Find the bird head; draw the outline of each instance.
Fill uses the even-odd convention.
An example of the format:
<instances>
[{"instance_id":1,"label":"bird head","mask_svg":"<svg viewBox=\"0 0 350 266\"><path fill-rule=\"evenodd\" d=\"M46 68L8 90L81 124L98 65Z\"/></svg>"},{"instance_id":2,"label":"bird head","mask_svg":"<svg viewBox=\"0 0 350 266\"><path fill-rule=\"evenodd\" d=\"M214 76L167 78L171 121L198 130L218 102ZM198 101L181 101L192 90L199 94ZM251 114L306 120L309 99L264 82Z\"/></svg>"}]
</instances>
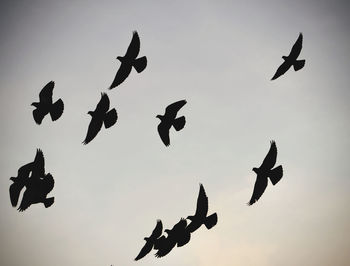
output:
<instances>
[{"instance_id":1,"label":"bird head","mask_svg":"<svg viewBox=\"0 0 350 266\"><path fill-rule=\"evenodd\" d=\"M15 177L10 177L10 180L14 182L15 182Z\"/></svg>"},{"instance_id":2,"label":"bird head","mask_svg":"<svg viewBox=\"0 0 350 266\"><path fill-rule=\"evenodd\" d=\"M31 106L38 107L39 105L39 103L35 102L34 101L31 105Z\"/></svg>"},{"instance_id":3,"label":"bird head","mask_svg":"<svg viewBox=\"0 0 350 266\"><path fill-rule=\"evenodd\" d=\"M90 112L86 113L90 115L93 116L93 111L89 111Z\"/></svg>"},{"instance_id":4,"label":"bird head","mask_svg":"<svg viewBox=\"0 0 350 266\"><path fill-rule=\"evenodd\" d=\"M118 59L121 63L123 61L123 57L121 56L119 56L115 59Z\"/></svg>"},{"instance_id":5,"label":"bird head","mask_svg":"<svg viewBox=\"0 0 350 266\"><path fill-rule=\"evenodd\" d=\"M169 236L169 234L171 231L172 230L166 229L163 231L166 232Z\"/></svg>"},{"instance_id":6,"label":"bird head","mask_svg":"<svg viewBox=\"0 0 350 266\"><path fill-rule=\"evenodd\" d=\"M286 60L288 58L286 56L282 56L282 59Z\"/></svg>"},{"instance_id":7,"label":"bird head","mask_svg":"<svg viewBox=\"0 0 350 266\"><path fill-rule=\"evenodd\" d=\"M163 116L161 115L157 115L156 118L160 118L158 119L162 120Z\"/></svg>"},{"instance_id":8,"label":"bird head","mask_svg":"<svg viewBox=\"0 0 350 266\"><path fill-rule=\"evenodd\" d=\"M144 237L144 240L147 241L149 240L149 237Z\"/></svg>"},{"instance_id":9,"label":"bird head","mask_svg":"<svg viewBox=\"0 0 350 266\"><path fill-rule=\"evenodd\" d=\"M258 174L258 168L255 168L255 167L251 170Z\"/></svg>"},{"instance_id":10,"label":"bird head","mask_svg":"<svg viewBox=\"0 0 350 266\"><path fill-rule=\"evenodd\" d=\"M187 219L192 221L194 216L187 216L186 220Z\"/></svg>"}]
</instances>

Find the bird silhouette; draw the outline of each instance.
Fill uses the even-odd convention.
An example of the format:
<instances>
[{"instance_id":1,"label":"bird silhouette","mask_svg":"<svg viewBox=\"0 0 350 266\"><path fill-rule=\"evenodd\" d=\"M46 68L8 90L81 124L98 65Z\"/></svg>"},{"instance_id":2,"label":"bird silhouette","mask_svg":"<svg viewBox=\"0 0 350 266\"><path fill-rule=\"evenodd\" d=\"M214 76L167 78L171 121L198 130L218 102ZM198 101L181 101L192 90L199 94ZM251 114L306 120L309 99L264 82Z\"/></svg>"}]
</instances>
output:
<instances>
[{"instance_id":1,"label":"bird silhouette","mask_svg":"<svg viewBox=\"0 0 350 266\"><path fill-rule=\"evenodd\" d=\"M29 178L30 174L32 170L33 162L31 162L19 168L18 171L17 177L11 177L10 180L13 181L9 189L11 203L13 207L16 207L19 197L21 190L23 189L27 182Z\"/></svg>"},{"instance_id":2,"label":"bird silhouette","mask_svg":"<svg viewBox=\"0 0 350 266\"><path fill-rule=\"evenodd\" d=\"M157 240L154 245L154 249L158 250L155 255L157 258L163 257L166 255L175 247L179 240L182 240L183 234L187 223L186 220L182 219L176 224L175 224L171 230L167 229L163 231L168 234L166 238L164 235Z\"/></svg>"},{"instance_id":3,"label":"bird silhouette","mask_svg":"<svg viewBox=\"0 0 350 266\"><path fill-rule=\"evenodd\" d=\"M285 60L284 61L279 67L274 75L271 80L275 80L289 70L290 67L293 66L294 70L297 71L303 68L305 64L305 60L297 60L302 48L303 37L302 33L300 33L298 38L294 45L293 46L289 55L287 56L283 56L281 57Z\"/></svg>"},{"instance_id":4,"label":"bird silhouette","mask_svg":"<svg viewBox=\"0 0 350 266\"><path fill-rule=\"evenodd\" d=\"M169 146L170 144L169 131L172 126L174 127L176 131L178 131L184 128L186 121L184 116L182 116L178 118L176 118L177 114L178 111L187 103L186 100L180 100L167 106L164 115L157 115L156 117L160 119L161 121L159 125L158 126L158 132L161 139L165 145L165 146Z\"/></svg>"},{"instance_id":5,"label":"bird silhouette","mask_svg":"<svg viewBox=\"0 0 350 266\"><path fill-rule=\"evenodd\" d=\"M126 53L124 56L119 56L115 59L118 59L121 63L119 70L118 70L114 79L112 83L108 89L112 89L116 87L126 80L125 79L129 76L133 66L137 72L140 73L146 68L147 64L147 60L146 56L145 56L138 58L137 57L139 53L140 47L140 40L137 31L133 31L133 36Z\"/></svg>"},{"instance_id":6,"label":"bird silhouette","mask_svg":"<svg viewBox=\"0 0 350 266\"><path fill-rule=\"evenodd\" d=\"M152 249L154 245L157 240L161 235L163 230L163 228L161 220L157 220L157 223L155 228L152 233L149 237L145 237L144 239L146 242L146 243L143 247L138 255L135 259L135 261L136 261L142 258L148 254Z\"/></svg>"},{"instance_id":7,"label":"bird silhouette","mask_svg":"<svg viewBox=\"0 0 350 266\"><path fill-rule=\"evenodd\" d=\"M197 200L197 205L195 214L192 216L188 216L187 219L191 220L191 223L188 225L187 230L191 233L195 231L203 224L205 225L207 229L210 229L217 224L217 213L214 213L209 216L207 216L208 210L208 198L206 195L204 188L202 184L200 184L200 188L199 193Z\"/></svg>"},{"instance_id":8,"label":"bird silhouette","mask_svg":"<svg viewBox=\"0 0 350 266\"><path fill-rule=\"evenodd\" d=\"M260 167L252 169L257 175L253 193L251 198L247 205L251 205L258 201L264 192L267 186L268 182L268 178L270 178L272 184L275 185L279 182L283 175L283 169L281 165L273 169L276 162L277 154L277 149L275 141L271 141L270 147L269 151Z\"/></svg>"},{"instance_id":9,"label":"bird silhouette","mask_svg":"<svg viewBox=\"0 0 350 266\"><path fill-rule=\"evenodd\" d=\"M101 93L101 98L94 111L89 111L88 114L91 115L91 120L88 129L87 135L84 141L83 142L84 145L88 144L91 140L93 140L101 129L103 124L104 124L105 128L109 128L115 124L118 118L118 116L115 108L114 108L109 111L108 111L110 106L110 102L107 94L103 93Z\"/></svg>"},{"instance_id":10,"label":"bird silhouette","mask_svg":"<svg viewBox=\"0 0 350 266\"><path fill-rule=\"evenodd\" d=\"M36 155L34 160L32 164L32 174L30 178L26 180L26 189L23 195L21 203L17 210L22 211L27 209L30 205L38 203L43 203L46 208L50 207L54 202L54 197L47 198L47 194L53 189L54 185L54 180L51 173L45 174L45 167L44 156L41 150L37 149Z\"/></svg>"},{"instance_id":11,"label":"bird silhouette","mask_svg":"<svg viewBox=\"0 0 350 266\"><path fill-rule=\"evenodd\" d=\"M52 98L53 93L53 89L55 85L54 81L51 81L47 84L46 84L39 94L39 102L33 102L31 105L37 108L33 110L33 116L36 123L40 125L44 117L48 114L50 114L52 121L55 121L60 118L62 114L64 109L64 105L62 99L57 100L54 104Z\"/></svg>"},{"instance_id":12,"label":"bird silhouette","mask_svg":"<svg viewBox=\"0 0 350 266\"><path fill-rule=\"evenodd\" d=\"M187 223L186 219L181 218L179 222L178 223L178 228L176 237L177 247L181 247L188 243L189 242L191 237L191 233L188 229L187 227Z\"/></svg>"}]
</instances>

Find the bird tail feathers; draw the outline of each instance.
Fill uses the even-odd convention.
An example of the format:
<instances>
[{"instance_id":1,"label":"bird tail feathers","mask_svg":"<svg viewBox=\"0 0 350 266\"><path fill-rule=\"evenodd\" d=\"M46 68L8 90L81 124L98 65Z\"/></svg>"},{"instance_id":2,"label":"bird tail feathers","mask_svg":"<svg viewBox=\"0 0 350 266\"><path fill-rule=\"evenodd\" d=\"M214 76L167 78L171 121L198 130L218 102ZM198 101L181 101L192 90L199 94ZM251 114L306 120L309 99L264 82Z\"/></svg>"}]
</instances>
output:
<instances>
[{"instance_id":1,"label":"bird tail feathers","mask_svg":"<svg viewBox=\"0 0 350 266\"><path fill-rule=\"evenodd\" d=\"M44 204L45 208L47 208L51 206L54 202L54 197L49 198L45 199Z\"/></svg>"},{"instance_id":2,"label":"bird tail feathers","mask_svg":"<svg viewBox=\"0 0 350 266\"><path fill-rule=\"evenodd\" d=\"M178 131L184 128L186 121L184 116L180 117L174 120L174 121L173 125L176 131Z\"/></svg>"},{"instance_id":3,"label":"bird tail feathers","mask_svg":"<svg viewBox=\"0 0 350 266\"><path fill-rule=\"evenodd\" d=\"M296 61L293 65L294 70L297 71L303 68L305 64L305 60L296 60Z\"/></svg>"},{"instance_id":4,"label":"bird tail feathers","mask_svg":"<svg viewBox=\"0 0 350 266\"><path fill-rule=\"evenodd\" d=\"M214 213L207 217L204 223L204 224L208 230L212 228L212 227L216 225L218 220L217 213Z\"/></svg>"},{"instance_id":5,"label":"bird tail feathers","mask_svg":"<svg viewBox=\"0 0 350 266\"><path fill-rule=\"evenodd\" d=\"M41 108L36 108L38 109L34 109L33 112L33 117L36 123L36 124L40 125L43 119L46 114Z\"/></svg>"},{"instance_id":6,"label":"bird tail feathers","mask_svg":"<svg viewBox=\"0 0 350 266\"><path fill-rule=\"evenodd\" d=\"M275 185L279 182L283 175L283 169L281 165L277 167L271 170L270 169L269 176L269 177L273 185Z\"/></svg>"},{"instance_id":7,"label":"bird tail feathers","mask_svg":"<svg viewBox=\"0 0 350 266\"><path fill-rule=\"evenodd\" d=\"M60 99L56 101L52 106L51 111L50 109L50 114L52 121L56 121L62 114L64 109L64 105L62 99Z\"/></svg>"},{"instance_id":8,"label":"bird tail feathers","mask_svg":"<svg viewBox=\"0 0 350 266\"><path fill-rule=\"evenodd\" d=\"M146 68L147 64L147 60L146 56L142 56L144 57L139 58L134 61L133 66L138 73L140 73Z\"/></svg>"},{"instance_id":9,"label":"bird tail feathers","mask_svg":"<svg viewBox=\"0 0 350 266\"><path fill-rule=\"evenodd\" d=\"M118 116L115 108L113 108L113 109L106 113L104 120L105 129L106 128L108 128L114 125L116 122L118 118Z\"/></svg>"}]
</instances>

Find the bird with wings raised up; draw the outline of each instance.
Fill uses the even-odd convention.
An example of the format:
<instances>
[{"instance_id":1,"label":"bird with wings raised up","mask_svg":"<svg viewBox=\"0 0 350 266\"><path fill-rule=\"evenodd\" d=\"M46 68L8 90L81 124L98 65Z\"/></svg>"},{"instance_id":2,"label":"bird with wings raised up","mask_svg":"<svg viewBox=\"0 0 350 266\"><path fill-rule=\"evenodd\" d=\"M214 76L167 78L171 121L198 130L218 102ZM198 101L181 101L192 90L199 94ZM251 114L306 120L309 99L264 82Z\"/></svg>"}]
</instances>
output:
<instances>
[{"instance_id":1,"label":"bird with wings raised up","mask_svg":"<svg viewBox=\"0 0 350 266\"><path fill-rule=\"evenodd\" d=\"M170 128L173 126L177 132L178 131L184 128L186 121L184 116L182 116L178 118L176 118L178 111L187 103L186 100L180 100L167 106L164 115L157 115L156 117L160 119L161 121L157 128L160 137L165 146L169 146L170 144L170 139L169 134Z\"/></svg>"},{"instance_id":2,"label":"bird with wings raised up","mask_svg":"<svg viewBox=\"0 0 350 266\"><path fill-rule=\"evenodd\" d=\"M289 55L287 56L283 56L281 57L285 60L284 61L279 67L274 75L271 80L275 80L276 79L288 71L291 66L293 66L294 70L297 71L303 68L305 64L305 60L297 60L298 57L302 49L303 36L301 32L298 38L294 45L293 46Z\"/></svg>"},{"instance_id":3,"label":"bird with wings raised up","mask_svg":"<svg viewBox=\"0 0 350 266\"><path fill-rule=\"evenodd\" d=\"M135 259L135 261L136 261L142 258L148 254L153 248L158 238L162 235L163 227L161 220L157 220L157 223L155 228L152 233L149 237L145 237L144 239L146 242L145 244Z\"/></svg>"},{"instance_id":4,"label":"bird with wings raised up","mask_svg":"<svg viewBox=\"0 0 350 266\"><path fill-rule=\"evenodd\" d=\"M54 81L51 81L47 84L46 84L39 94L39 102L33 102L31 105L37 108L33 110L33 115L35 122L39 125L40 125L42 121L47 114L50 114L52 121L55 121L60 118L62 114L64 109L64 105L62 99L57 100L54 104L52 99L53 93L53 89L55 85Z\"/></svg>"},{"instance_id":5,"label":"bird with wings raised up","mask_svg":"<svg viewBox=\"0 0 350 266\"><path fill-rule=\"evenodd\" d=\"M104 125L106 129L114 125L118 119L118 115L115 108L109 110L110 106L109 96L105 93L101 93L101 98L94 111L90 111L87 113L91 116L91 120L89 125L87 134L85 139L83 142L84 145L88 144L89 142L93 140L101 129L103 124L105 124Z\"/></svg>"},{"instance_id":6,"label":"bird with wings raised up","mask_svg":"<svg viewBox=\"0 0 350 266\"><path fill-rule=\"evenodd\" d=\"M277 167L273 168L276 163L277 153L277 149L275 141L271 141L270 148L268 153L263 161L263 162L259 168L253 168L252 170L257 174L256 181L254 187L253 193L249 202L248 201L248 205L251 205L258 201L264 192L267 186L268 182L268 177L273 185L275 185L279 182L283 175L283 169L281 165Z\"/></svg>"},{"instance_id":7,"label":"bird with wings raised up","mask_svg":"<svg viewBox=\"0 0 350 266\"><path fill-rule=\"evenodd\" d=\"M147 64L147 60L146 56L145 56L138 58L137 57L139 53L140 47L140 40L137 31L133 31L133 36L126 53L124 56L118 56L117 58L121 63L121 64L112 83L108 89L112 89L116 87L126 80L125 79L129 76L133 66L138 73L140 73L146 68Z\"/></svg>"}]
</instances>

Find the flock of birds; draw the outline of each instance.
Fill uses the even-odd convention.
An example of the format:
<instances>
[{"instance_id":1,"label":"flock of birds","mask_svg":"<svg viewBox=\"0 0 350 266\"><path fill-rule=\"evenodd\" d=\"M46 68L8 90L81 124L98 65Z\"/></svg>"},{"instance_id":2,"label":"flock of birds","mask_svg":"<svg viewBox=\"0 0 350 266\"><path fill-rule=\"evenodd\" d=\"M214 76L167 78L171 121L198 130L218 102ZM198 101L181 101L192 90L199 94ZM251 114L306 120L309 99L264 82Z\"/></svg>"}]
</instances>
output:
<instances>
[{"instance_id":1,"label":"flock of birds","mask_svg":"<svg viewBox=\"0 0 350 266\"><path fill-rule=\"evenodd\" d=\"M194 215L182 219L170 229L164 229L166 235L162 235L163 227L161 220L157 220L156 226L150 236L143 238L146 242L135 260L139 260L148 254L153 249L157 250L155 257L162 257L168 254L175 246L179 247L183 246L189 242L192 234L204 224L208 230L217 224L218 218L216 212L208 216L208 200L203 185L200 185L196 211ZM9 178L13 182L9 189L11 205L15 208L18 204L21 191L25 188L21 202L17 208L20 213L33 204L43 203L46 208L50 207L54 202L54 197L47 197L55 185L53 177L50 173L45 174L45 159L42 151L37 149L34 161L21 166L18 170L17 176ZM257 175L251 198L247 204L251 205L259 200L267 188L268 180L275 186L283 177L283 169L281 165L275 167L277 156L277 147L275 141L271 141L269 150L260 167L252 169ZM147 67L147 56L138 57L140 49L140 41L138 33L134 30L132 39L125 55L116 57L121 63L109 90L118 86L126 80L133 68L140 73ZM91 142L101 130L103 125L107 129L115 125L118 119L118 115L115 108L110 109L110 101L107 93L101 93L101 98L94 111L87 112L91 117L85 140L81 143L85 145ZM50 81L39 93L39 102L34 102L30 105L36 107L33 111L33 117L36 124L40 125L45 117L50 114L51 120L55 121L63 115L64 104L61 98L53 102L53 90L55 85L54 81ZM157 128L161 140L165 146L170 146L169 132L172 127L177 131L183 129L186 123L185 116L176 117L179 111L186 104L186 100L181 100L171 104L166 107L164 115L156 115L161 120ZM305 66L305 60L297 60L302 48L303 36L301 32L288 56L281 56L285 60L278 68L271 80L276 79L287 72L292 66L296 72Z\"/></svg>"}]
</instances>

